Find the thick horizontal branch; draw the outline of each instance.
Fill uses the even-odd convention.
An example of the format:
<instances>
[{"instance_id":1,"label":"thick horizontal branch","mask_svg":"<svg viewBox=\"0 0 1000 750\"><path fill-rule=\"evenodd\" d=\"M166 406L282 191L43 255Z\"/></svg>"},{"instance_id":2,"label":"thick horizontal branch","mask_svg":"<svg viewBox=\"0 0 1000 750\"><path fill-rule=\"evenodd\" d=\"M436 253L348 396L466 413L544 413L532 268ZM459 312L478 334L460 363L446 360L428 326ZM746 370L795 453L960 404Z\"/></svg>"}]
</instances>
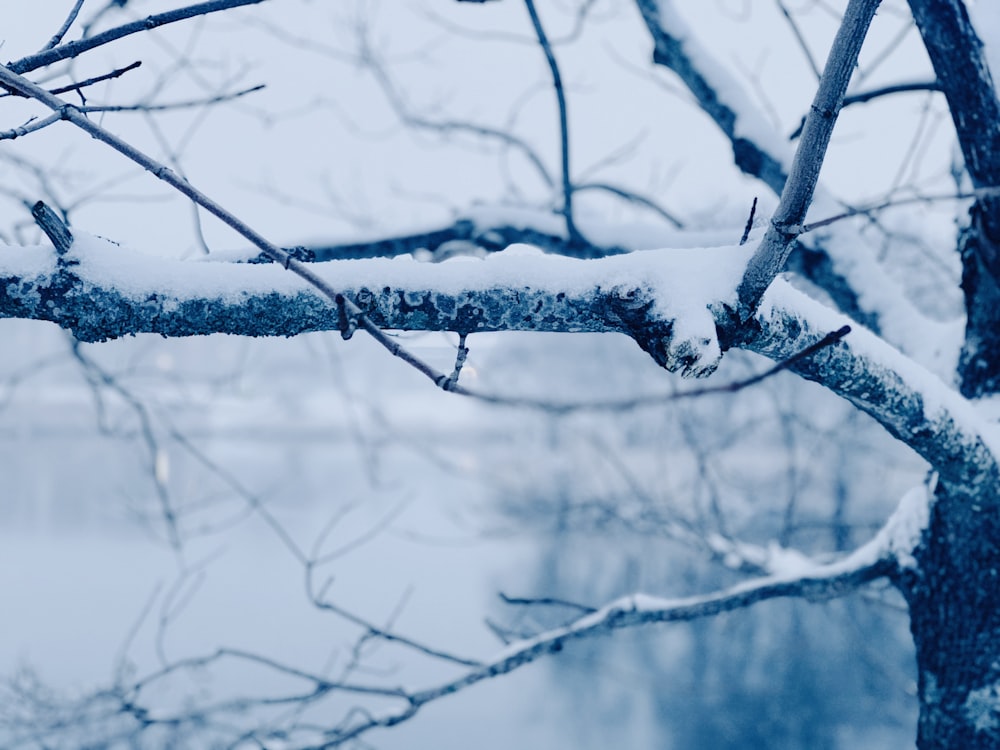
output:
<instances>
[{"instance_id":1,"label":"thick horizontal branch","mask_svg":"<svg viewBox=\"0 0 1000 750\"><path fill-rule=\"evenodd\" d=\"M721 356L711 307L721 310L735 301L735 289L749 250L735 247L648 251L587 261L542 254L536 250L511 250L481 259L458 259L443 263L423 263L407 258L309 264L322 283L357 304L372 325L380 329L445 330L466 333L485 331L620 332L631 336L664 367L694 376L712 372ZM72 331L79 340L98 341L144 332L180 337L221 332L250 336L290 336L307 331L343 329L343 321L336 306L325 295L275 264L262 265L201 261L175 261L139 255L107 241L80 234L60 266L51 247L6 248L0 258L0 316L48 320Z\"/></svg>"}]
</instances>

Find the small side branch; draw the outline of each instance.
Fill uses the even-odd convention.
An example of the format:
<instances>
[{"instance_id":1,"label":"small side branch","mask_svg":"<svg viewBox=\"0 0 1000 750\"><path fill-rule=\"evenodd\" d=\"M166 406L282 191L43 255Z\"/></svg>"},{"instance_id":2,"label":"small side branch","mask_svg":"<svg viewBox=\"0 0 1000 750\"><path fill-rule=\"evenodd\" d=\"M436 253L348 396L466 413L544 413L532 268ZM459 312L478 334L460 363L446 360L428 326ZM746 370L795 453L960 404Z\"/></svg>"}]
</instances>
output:
<instances>
[{"instance_id":1,"label":"small side branch","mask_svg":"<svg viewBox=\"0 0 1000 750\"><path fill-rule=\"evenodd\" d=\"M51 49L57 46L61 41L78 16L85 0L76 0L76 2L59 29L42 49L43 52Z\"/></svg>"},{"instance_id":2,"label":"small side branch","mask_svg":"<svg viewBox=\"0 0 1000 750\"><path fill-rule=\"evenodd\" d=\"M53 64L62 60L74 58L83 53L130 35L149 31L164 25L208 14L260 3L265 0L208 0L208 1L157 14L107 30L93 36L53 47L10 63L7 68L17 74L23 74Z\"/></svg>"},{"instance_id":3,"label":"small side branch","mask_svg":"<svg viewBox=\"0 0 1000 750\"><path fill-rule=\"evenodd\" d=\"M512 672L545 656L559 652L571 641L605 635L616 630L662 623L691 621L749 607L758 602L789 597L823 600L843 596L870 582L890 575L896 565L889 550L869 550L866 545L844 560L824 566L814 565L798 576L770 576L747 582L723 591L681 599L665 599L638 594L623 597L579 618L573 623L509 645L497 657L457 678L428 689L408 694L406 703L399 709L380 715L366 714L358 717L355 723L330 730L322 747L327 748L340 746L380 727L392 726L410 718L423 706L482 682Z\"/></svg>"},{"instance_id":4,"label":"small side branch","mask_svg":"<svg viewBox=\"0 0 1000 750\"><path fill-rule=\"evenodd\" d=\"M59 215L42 201L38 201L32 208L32 215L35 221L52 243L60 259L68 252L73 242L73 236L69 228Z\"/></svg>"}]
</instances>

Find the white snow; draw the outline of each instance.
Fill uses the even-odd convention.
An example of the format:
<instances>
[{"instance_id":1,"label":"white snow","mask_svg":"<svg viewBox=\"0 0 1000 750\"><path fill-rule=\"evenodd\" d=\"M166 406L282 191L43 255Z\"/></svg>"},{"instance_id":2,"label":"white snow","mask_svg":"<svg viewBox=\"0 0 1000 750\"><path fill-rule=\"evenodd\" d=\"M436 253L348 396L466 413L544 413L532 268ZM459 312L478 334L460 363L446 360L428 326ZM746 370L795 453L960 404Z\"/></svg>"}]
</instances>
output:
<instances>
[{"instance_id":1,"label":"white snow","mask_svg":"<svg viewBox=\"0 0 1000 750\"><path fill-rule=\"evenodd\" d=\"M779 162L787 174L792 161L793 151L789 144L768 121L746 93L747 86L741 83L710 53L699 42L688 25L677 11L672 0L659 0L659 15L661 27L673 37L681 41L686 54L703 77L717 94L719 99L735 113L734 135L751 141Z\"/></svg>"},{"instance_id":2,"label":"white snow","mask_svg":"<svg viewBox=\"0 0 1000 750\"><path fill-rule=\"evenodd\" d=\"M778 277L765 294L757 315L763 318L776 320L782 315L792 315L819 332L835 331L844 325L851 325L852 331L845 341L854 354L867 360L870 368L877 368L900 379L902 385L921 397L925 419L932 422L947 416L954 420L957 429L972 439L980 436L995 455L1000 455L1000 444L994 439L987 423L970 402L928 369L881 338L795 289L785 280Z\"/></svg>"},{"instance_id":3,"label":"white snow","mask_svg":"<svg viewBox=\"0 0 1000 750\"><path fill-rule=\"evenodd\" d=\"M698 361L686 374L705 375L714 370L721 357L711 307L722 303L735 304L737 287L753 245L651 250L598 259L582 260L547 254L519 246L478 259L459 258L436 264L423 263L409 256L386 259L350 260L311 265L311 269L336 288L347 289L394 287L419 293L432 292L448 295L499 289L525 290L590 298L599 292L644 291L653 300L652 317L676 322L671 344L678 358L696 352ZM86 283L116 291L139 302L155 296L171 301L218 298L235 305L248 294L275 292L289 295L310 289L305 281L276 264L238 264L213 261L211 257L186 262L147 255L81 231L70 254L80 263L73 269ZM0 257L0 274L36 279L54 271L54 252L49 248L10 248Z\"/></svg>"}]
</instances>

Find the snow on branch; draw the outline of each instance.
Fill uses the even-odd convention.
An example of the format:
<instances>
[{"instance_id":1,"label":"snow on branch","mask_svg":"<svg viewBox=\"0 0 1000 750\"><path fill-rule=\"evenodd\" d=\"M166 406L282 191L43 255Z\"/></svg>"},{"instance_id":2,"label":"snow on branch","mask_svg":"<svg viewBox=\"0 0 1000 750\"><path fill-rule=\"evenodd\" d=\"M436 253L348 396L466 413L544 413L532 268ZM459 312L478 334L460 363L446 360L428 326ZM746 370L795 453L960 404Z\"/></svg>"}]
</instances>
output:
<instances>
[{"instance_id":1,"label":"snow on branch","mask_svg":"<svg viewBox=\"0 0 1000 750\"><path fill-rule=\"evenodd\" d=\"M745 246L635 252L601 259L581 260L544 254L536 250L512 248L483 259L461 258L442 263L422 263L410 257L308 264L323 285L354 301L366 317L380 329L477 331L617 331L631 336L663 366L692 376L713 372L721 356L715 322L735 300L735 289L750 250ZM289 336L311 330L338 330L342 323L330 298L276 264L240 264L201 259L178 261L144 255L106 240L80 233L60 264L52 247L6 247L0 255L0 316L48 320L72 331L80 341L99 341L145 331L178 337L222 332L250 336Z\"/></svg>"},{"instance_id":2,"label":"snow on branch","mask_svg":"<svg viewBox=\"0 0 1000 750\"><path fill-rule=\"evenodd\" d=\"M1000 455L1000 437L992 433L991 427L976 411L972 404L934 374L875 335L863 329L855 329L851 335L809 357L795 361L790 369L805 378L819 383L872 416L895 437L917 452L939 472L943 482L968 487L991 481L1000 482L996 456ZM766 293L752 326L735 345L781 361L834 327L846 323L847 319L797 290L782 279L777 279Z\"/></svg>"},{"instance_id":3,"label":"snow on branch","mask_svg":"<svg viewBox=\"0 0 1000 750\"><path fill-rule=\"evenodd\" d=\"M922 485L904 496L897 510L873 539L842 559L828 564L818 564L798 552L771 561L778 572L746 581L724 590L702 595L679 598L668 598L639 594L621 597L596 610L588 611L569 624L511 643L495 657L451 680L423 690L406 692L405 701L400 708L380 714L358 714L353 721L325 732L319 747L339 746L375 729L394 725L410 719L425 705L489 679L512 672L547 655L559 652L572 640L601 636L616 630L662 623L690 621L748 607L758 602L779 598L802 598L821 601L846 595L875 580L890 576L912 564L911 552L927 524L932 493Z\"/></svg>"},{"instance_id":4,"label":"snow on branch","mask_svg":"<svg viewBox=\"0 0 1000 750\"><path fill-rule=\"evenodd\" d=\"M746 173L760 179L777 195L782 194L793 155L788 143L771 125L745 92L745 87L700 43L671 0L635 0L654 44L653 61L674 71L693 95L699 106L731 141L735 164ZM907 300L898 282L889 277L877 261L877 254L851 230L845 227L804 241L796 239L788 266L826 291L842 311L873 330L880 331L911 353L921 352L920 336L914 336L914 320L928 320L924 314ZM822 215L843 211L843 205L826 192L819 184L811 207Z\"/></svg>"}]
</instances>

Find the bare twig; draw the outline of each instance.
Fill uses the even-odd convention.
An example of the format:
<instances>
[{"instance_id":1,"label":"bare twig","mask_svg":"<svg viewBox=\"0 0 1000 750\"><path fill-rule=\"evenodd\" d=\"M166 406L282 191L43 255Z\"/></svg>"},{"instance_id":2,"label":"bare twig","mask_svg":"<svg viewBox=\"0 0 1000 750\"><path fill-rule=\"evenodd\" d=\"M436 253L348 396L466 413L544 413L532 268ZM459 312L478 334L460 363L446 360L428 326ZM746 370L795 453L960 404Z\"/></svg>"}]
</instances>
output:
<instances>
[{"instance_id":1,"label":"bare twig","mask_svg":"<svg viewBox=\"0 0 1000 750\"><path fill-rule=\"evenodd\" d=\"M573 185L571 180L569 130L566 99L562 78L558 64L535 7L534 0L524 0L537 37L549 67L557 100L560 132L561 164L563 200L563 210L568 234L572 242L585 242L574 222L572 201Z\"/></svg>"},{"instance_id":2,"label":"bare twig","mask_svg":"<svg viewBox=\"0 0 1000 750\"><path fill-rule=\"evenodd\" d=\"M86 114L90 113L111 112L147 112L168 111L204 107L233 100L261 90L265 88L265 84L260 84L226 94L219 94L208 97L191 99L158 104L148 103L140 103L129 105L88 105L76 107L79 111Z\"/></svg>"},{"instance_id":3,"label":"bare twig","mask_svg":"<svg viewBox=\"0 0 1000 750\"><path fill-rule=\"evenodd\" d=\"M458 383L461 371L469 353L469 348L466 346L467 334L462 332L459 337L455 365L452 373L449 378L448 388L454 388Z\"/></svg>"},{"instance_id":4,"label":"bare twig","mask_svg":"<svg viewBox=\"0 0 1000 750\"><path fill-rule=\"evenodd\" d=\"M155 15L110 29L91 37L60 45L10 63L7 68L14 73L23 74L59 61L76 57L85 52L129 35L149 31L158 27L195 17L239 7L257 4L265 0L209 0L203 2Z\"/></svg>"},{"instance_id":5,"label":"bare twig","mask_svg":"<svg viewBox=\"0 0 1000 750\"><path fill-rule=\"evenodd\" d=\"M452 119L436 120L419 115L413 111L389 75L370 42L367 30L363 24L359 24L357 32L359 45L358 60L372 75L399 119L407 126L447 135L455 133L462 133L481 138L491 139L522 154L534 168L548 189L554 187L555 183L544 161L533 146L527 141L504 129L481 124Z\"/></svg>"},{"instance_id":6,"label":"bare twig","mask_svg":"<svg viewBox=\"0 0 1000 750\"><path fill-rule=\"evenodd\" d=\"M630 202L648 209L658 215L676 228L683 229L685 225L683 221L655 201L648 197L619 186L603 182L590 182L575 185L573 189L575 193L586 191L600 191L609 193Z\"/></svg>"},{"instance_id":7,"label":"bare twig","mask_svg":"<svg viewBox=\"0 0 1000 750\"><path fill-rule=\"evenodd\" d=\"M862 104L880 98L900 93L923 92L938 92L943 90L939 81L924 81L895 84L877 88L850 95L845 96L841 109L857 104ZM800 136L805 122L805 117L803 117L800 124L789 136L789 140L794 140Z\"/></svg>"},{"instance_id":8,"label":"bare twig","mask_svg":"<svg viewBox=\"0 0 1000 750\"><path fill-rule=\"evenodd\" d=\"M36 222L52 243L61 259L69 250L73 242L73 236L69 228L53 210L42 201L38 201L32 208L32 215Z\"/></svg>"},{"instance_id":9,"label":"bare twig","mask_svg":"<svg viewBox=\"0 0 1000 750\"><path fill-rule=\"evenodd\" d=\"M779 9L791 29L794 36L810 68L814 74L817 80L821 77L821 73L813 55L797 23L787 8L783 0L776 0Z\"/></svg>"},{"instance_id":10,"label":"bare twig","mask_svg":"<svg viewBox=\"0 0 1000 750\"><path fill-rule=\"evenodd\" d=\"M479 667L483 662L463 657L432 647L378 626L352 613L328 600L324 595L330 582L321 587L319 591L314 591L312 583L313 566L307 566L307 589L310 600L317 609L331 612L363 629L366 633L366 637L376 637L385 641L398 643L433 658L468 667Z\"/></svg>"},{"instance_id":11,"label":"bare twig","mask_svg":"<svg viewBox=\"0 0 1000 750\"><path fill-rule=\"evenodd\" d=\"M0 140L12 140L40 130L58 122L62 119L59 114L54 114L47 117L39 119L33 118L26 122L25 124L6 131L0 131Z\"/></svg>"},{"instance_id":12,"label":"bare twig","mask_svg":"<svg viewBox=\"0 0 1000 750\"><path fill-rule=\"evenodd\" d=\"M58 95L70 91L78 91L85 87L107 80L115 79L132 70L136 69L142 65L142 61L136 61L126 66L105 74L87 79L83 81L54 89L50 90L50 93Z\"/></svg>"},{"instance_id":13,"label":"bare twig","mask_svg":"<svg viewBox=\"0 0 1000 750\"><path fill-rule=\"evenodd\" d=\"M822 349L834 344L850 333L850 326L845 326L827 334L819 340L788 358L779 362L762 372L745 379L719 385L701 387L667 394L639 396L627 399L601 401L559 402L523 397L509 397L472 391L459 385L448 387L439 382L442 389L495 405L533 409L556 415L563 415L580 412L626 411L678 401L725 393L735 393L759 383L795 366Z\"/></svg>"},{"instance_id":14,"label":"bare twig","mask_svg":"<svg viewBox=\"0 0 1000 750\"><path fill-rule=\"evenodd\" d=\"M43 52L53 48L59 44L67 32L76 19L83 5L85 0L77 0L59 29L42 49Z\"/></svg>"},{"instance_id":15,"label":"bare twig","mask_svg":"<svg viewBox=\"0 0 1000 750\"><path fill-rule=\"evenodd\" d=\"M538 605L570 608L588 614L596 612L597 608L558 598L550 597L513 597L501 592L498 595L504 603L513 605L534 606Z\"/></svg>"},{"instance_id":16,"label":"bare twig","mask_svg":"<svg viewBox=\"0 0 1000 750\"><path fill-rule=\"evenodd\" d=\"M758 198L755 196L753 200L747 221L739 243L740 246L745 245L749 238L750 233L753 227L753 223L757 206Z\"/></svg>"}]
</instances>

